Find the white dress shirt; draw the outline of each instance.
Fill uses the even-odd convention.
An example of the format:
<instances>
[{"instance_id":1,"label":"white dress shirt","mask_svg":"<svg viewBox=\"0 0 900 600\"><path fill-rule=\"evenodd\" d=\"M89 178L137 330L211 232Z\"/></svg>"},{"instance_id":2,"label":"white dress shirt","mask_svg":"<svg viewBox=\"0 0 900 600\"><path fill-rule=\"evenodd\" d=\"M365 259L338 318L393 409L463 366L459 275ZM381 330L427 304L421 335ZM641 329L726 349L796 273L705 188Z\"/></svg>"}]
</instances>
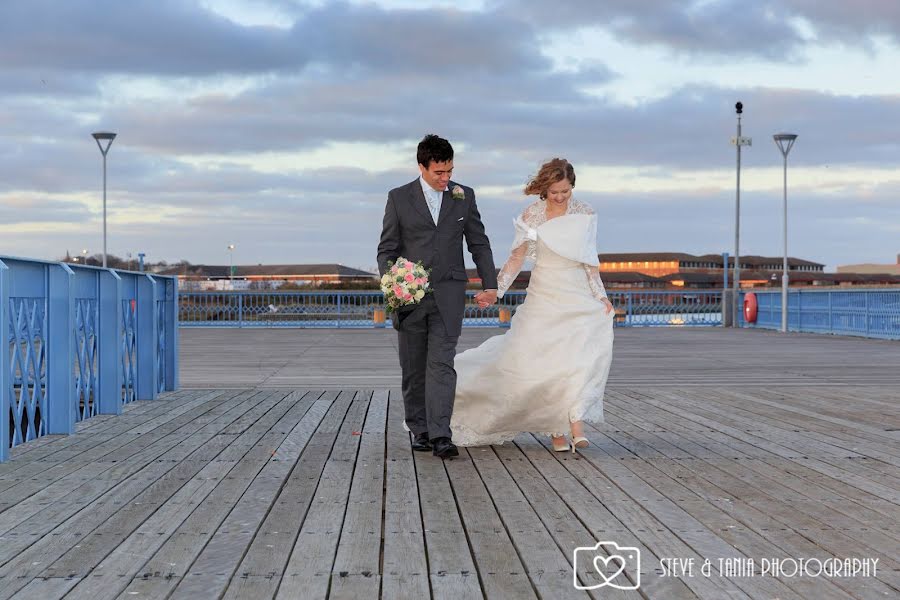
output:
<instances>
[{"instance_id":1,"label":"white dress shirt","mask_svg":"<svg viewBox=\"0 0 900 600\"><path fill-rule=\"evenodd\" d=\"M443 198L443 191L434 190L420 175L420 182L426 201L429 210L433 218L435 225L437 225Z\"/></svg>"}]
</instances>

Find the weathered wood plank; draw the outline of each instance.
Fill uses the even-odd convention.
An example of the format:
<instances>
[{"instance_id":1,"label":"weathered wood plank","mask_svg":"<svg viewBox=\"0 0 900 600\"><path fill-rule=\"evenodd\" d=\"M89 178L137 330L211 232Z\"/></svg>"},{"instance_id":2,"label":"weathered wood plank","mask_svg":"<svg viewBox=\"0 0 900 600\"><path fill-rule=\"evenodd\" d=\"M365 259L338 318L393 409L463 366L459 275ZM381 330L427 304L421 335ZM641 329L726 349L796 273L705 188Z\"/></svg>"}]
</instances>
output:
<instances>
[{"instance_id":1,"label":"weathered wood plank","mask_svg":"<svg viewBox=\"0 0 900 600\"><path fill-rule=\"evenodd\" d=\"M142 597L167 597L184 576L204 548L262 469L270 462L272 457L262 457L249 453L242 457L235 468L207 499L203 502L141 569L125 590L124 594ZM298 426L304 430L313 429L335 412L345 412L346 405L335 407L333 403L337 394L326 394L319 397ZM309 445L303 450L301 461L307 457L311 449Z\"/></svg>"},{"instance_id":2,"label":"weathered wood plank","mask_svg":"<svg viewBox=\"0 0 900 600\"><path fill-rule=\"evenodd\" d=\"M557 545L552 535L548 530L513 477L504 466L503 461L493 449L473 449L469 453L488 491L507 532L518 552L519 558L527 570L527 574L534 589L541 598L588 598L587 592L576 590L573 584L572 555L565 554Z\"/></svg>"},{"instance_id":3,"label":"weathered wood plank","mask_svg":"<svg viewBox=\"0 0 900 600\"><path fill-rule=\"evenodd\" d=\"M344 519L360 436L352 434L362 429L370 397L360 392L354 399L336 435L334 425L328 431L320 430L327 438L321 440L323 444L333 443L330 454L320 478L311 504L287 563L276 597L289 599L301 597L322 598L327 596L338 542Z\"/></svg>"},{"instance_id":4,"label":"weathered wood plank","mask_svg":"<svg viewBox=\"0 0 900 600\"><path fill-rule=\"evenodd\" d=\"M393 389L389 392L386 451L383 548L381 597L385 600L431 598L425 550L425 544L414 458L410 446L410 436L401 426L404 416L402 396L399 390Z\"/></svg>"},{"instance_id":5,"label":"weathered wood plank","mask_svg":"<svg viewBox=\"0 0 900 600\"><path fill-rule=\"evenodd\" d=\"M267 461L234 507L182 578L172 593L171 598L194 598L206 595L217 597L223 592L270 507L290 472L293 462L273 460L273 453L284 438L285 433L267 434L252 449ZM277 423L277 419L266 425L266 432ZM298 418L292 420L295 426L302 415L294 415Z\"/></svg>"},{"instance_id":6,"label":"weathered wood plank","mask_svg":"<svg viewBox=\"0 0 900 600\"><path fill-rule=\"evenodd\" d=\"M473 448L462 452L459 458L445 463L463 523L486 598L524 599L537 597L516 549L470 456L474 452L491 452L485 448Z\"/></svg>"},{"instance_id":7,"label":"weathered wood plank","mask_svg":"<svg viewBox=\"0 0 900 600\"><path fill-rule=\"evenodd\" d=\"M386 421L388 402L388 390L379 390L372 395L365 423L361 432L360 446L355 465L349 499L332 572L329 593L331 599L356 599L371 598L377 600L380 596L381 547L382 543Z\"/></svg>"},{"instance_id":8,"label":"weathered wood plank","mask_svg":"<svg viewBox=\"0 0 900 600\"><path fill-rule=\"evenodd\" d=\"M178 479L170 474L180 465L181 458L194 451L201 454L211 452L203 445L213 437L210 433L205 435L194 435L180 441L172 440L173 446L165 455L175 460L153 462L85 505L76 505L80 510L42 537L33 537L20 540L14 539L1 549L5 556L15 556L0 568L0 598L13 593L57 559L76 546L88 534L114 517L124 507L129 508L141 498L151 496L159 489L170 489ZM284 395L274 391L272 406L280 401ZM37 518L32 518L43 531L49 526ZM94 564L85 564L80 568L89 570ZM16 573L16 579L9 578L8 573ZM44 576L55 576L55 573L44 573ZM77 575L85 574L80 570Z\"/></svg>"},{"instance_id":9,"label":"weathered wood plank","mask_svg":"<svg viewBox=\"0 0 900 600\"><path fill-rule=\"evenodd\" d=\"M160 548L221 483L223 479L239 463L235 461L212 460L169 501L111 553L69 596L73 598L83 598L91 600L116 597L141 568L150 556ZM289 433L281 431L275 433L286 436L278 447L277 453L298 452L296 445L301 444L304 434L310 435L324 414L325 406L315 406L316 394L297 394L295 404L277 423L285 425L295 421L298 415L302 415L295 429ZM189 497L182 501L178 496ZM105 574L106 580L100 581Z\"/></svg>"}]
</instances>

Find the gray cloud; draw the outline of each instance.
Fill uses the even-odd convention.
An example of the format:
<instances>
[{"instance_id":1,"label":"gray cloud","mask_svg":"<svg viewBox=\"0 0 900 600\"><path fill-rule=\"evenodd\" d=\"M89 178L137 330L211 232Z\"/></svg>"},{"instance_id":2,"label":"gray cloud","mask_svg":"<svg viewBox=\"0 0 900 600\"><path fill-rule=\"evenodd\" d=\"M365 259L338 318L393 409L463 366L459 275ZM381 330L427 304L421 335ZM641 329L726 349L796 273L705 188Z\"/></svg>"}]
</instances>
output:
<instances>
[{"instance_id":1,"label":"gray cloud","mask_svg":"<svg viewBox=\"0 0 900 600\"><path fill-rule=\"evenodd\" d=\"M485 12L388 10L329 2L318 8L298 7L296 24L286 29L241 26L188 3L135 1L56 4L15 0L0 5L0 84L13 91L0 98L0 197L8 199L21 192L47 198L27 206L0 201L0 223L84 223L84 233L60 234L51 250L44 236L4 229L0 251L53 258L68 248L98 247L97 205L59 199L66 194L99 194L101 158L89 132L108 128L120 132L110 154L111 252L144 251L155 259L223 262L225 243L237 241L244 262L342 262L358 266L373 264L386 190L414 178L413 141L434 130L457 144L459 180L477 187L509 186L516 190L503 197L479 190L479 203L501 261L511 239L510 218L526 202L517 191L543 160L563 154L579 165L644 167L663 179L679 169L733 169L734 101L745 102L744 134L755 138L744 154L745 166L780 165L770 134L785 128L801 135L790 164L821 167L894 165L900 147L900 98L838 96L803 90L722 88L688 85L659 100L627 107L584 91L616 76L606 65L594 64L580 71L555 72L541 49L541 34L578 25L601 24L628 42L660 44L678 51L733 57L741 49L767 58L792 54L804 43L784 19L806 13L822 32L833 21L835 36L869 35L890 26L894 17L884 8L882 29L865 17L845 18L832 2L821 8L796 0L779 10L752 2L733 17L731 1L689 5L660 0L639 5L626 1L546 3L502 2ZM702 181L695 191L672 194L585 195L604 213L604 251L675 250L703 253L730 249L732 195L711 193ZM897 189L878 189L876 201L860 201L869 191L851 184L840 198L815 190L799 190L792 198L792 254L832 264L880 260L885 248L896 251ZM242 155L268 151L302 151L324 147L335 141L410 146L409 168L372 173L348 161L322 170L299 164L284 173L262 173L227 159L209 168L194 166L190 155ZM744 237L748 253L776 254L778 195L747 195ZM133 86L132 74L143 82L185 90L226 88L222 74L240 79L242 92L182 92L162 99L155 90L145 97L133 88L120 95L113 84ZM138 209L149 215L142 223L118 224L121 213ZM760 48L776 36L782 41L770 51Z\"/></svg>"},{"instance_id":2,"label":"gray cloud","mask_svg":"<svg viewBox=\"0 0 900 600\"><path fill-rule=\"evenodd\" d=\"M101 0L58 2L51 0L8 0L0 6L0 36L5 40L0 49L0 62L41 71L72 70L99 73L114 73L184 75L205 75L219 73L249 73L293 66L303 62L301 51L285 32L271 28L240 26L200 8L195 3L176 0L131 0L124 2Z\"/></svg>"},{"instance_id":3,"label":"gray cloud","mask_svg":"<svg viewBox=\"0 0 900 600\"><path fill-rule=\"evenodd\" d=\"M92 219L93 215L89 206L77 201L54 199L43 197L34 198L30 197L12 195L4 198L0 197L0 224L8 226L32 223L44 224L73 223L83 223ZM1 253L5 253L9 247L5 242Z\"/></svg>"},{"instance_id":4,"label":"gray cloud","mask_svg":"<svg viewBox=\"0 0 900 600\"><path fill-rule=\"evenodd\" d=\"M756 56L768 59L781 59L794 55L805 44L798 30L788 22L787 14L778 2L747 2L739 0L714 0L710 2L686 2L679 0L645 0L639 3L628 0L572 0L565 2L550 3L539 0L510 0L494 4L498 10L527 20L535 25L556 30L562 30L590 26L601 27L632 43L641 44L651 43L667 47L676 52Z\"/></svg>"}]
</instances>

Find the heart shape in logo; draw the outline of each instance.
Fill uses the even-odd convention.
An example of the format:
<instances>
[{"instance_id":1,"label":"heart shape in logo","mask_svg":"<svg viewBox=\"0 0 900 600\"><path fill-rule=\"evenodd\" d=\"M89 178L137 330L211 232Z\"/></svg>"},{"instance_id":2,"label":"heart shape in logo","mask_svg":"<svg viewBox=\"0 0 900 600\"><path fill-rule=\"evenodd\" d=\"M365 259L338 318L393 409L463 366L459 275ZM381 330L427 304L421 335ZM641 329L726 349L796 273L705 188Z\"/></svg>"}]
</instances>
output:
<instances>
[{"instance_id":1,"label":"heart shape in logo","mask_svg":"<svg viewBox=\"0 0 900 600\"><path fill-rule=\"evenodd\" d=\"M593 558L593 565L596 571L605 581L600 585L611 585L616 578L624 572L625 566L625 558L619 555L611 555L607 557L598 555ZM611 576L607 576L604 571L604 569L608 569L610 561L616 561L618 564L618 568ZM599 565L602 561L603 570Z\"/></svg>"}]
</instances>

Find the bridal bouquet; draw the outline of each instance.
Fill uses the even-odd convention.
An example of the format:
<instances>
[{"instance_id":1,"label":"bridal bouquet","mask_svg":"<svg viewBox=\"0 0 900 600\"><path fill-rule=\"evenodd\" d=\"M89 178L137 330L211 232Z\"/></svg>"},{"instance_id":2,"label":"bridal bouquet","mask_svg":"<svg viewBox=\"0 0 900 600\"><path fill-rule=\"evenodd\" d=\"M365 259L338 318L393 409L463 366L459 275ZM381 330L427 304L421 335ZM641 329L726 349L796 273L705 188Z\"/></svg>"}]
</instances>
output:
<instances>
[{"instance_id":1,"label":"bridal bouquet","mask_svg":"<svg viewBox=\"0 0 900 600\"><path fill-rule=\"evenodd\" d=\"M386 312L390 314L403 307L418 304L430 290L429 285L429 276L430 270L425 268L421 263L414 263L402 257L398 257L396 261L388 263L389 269L381 278L381 289L385 296Z\"/></svg>"}]
</instances>

